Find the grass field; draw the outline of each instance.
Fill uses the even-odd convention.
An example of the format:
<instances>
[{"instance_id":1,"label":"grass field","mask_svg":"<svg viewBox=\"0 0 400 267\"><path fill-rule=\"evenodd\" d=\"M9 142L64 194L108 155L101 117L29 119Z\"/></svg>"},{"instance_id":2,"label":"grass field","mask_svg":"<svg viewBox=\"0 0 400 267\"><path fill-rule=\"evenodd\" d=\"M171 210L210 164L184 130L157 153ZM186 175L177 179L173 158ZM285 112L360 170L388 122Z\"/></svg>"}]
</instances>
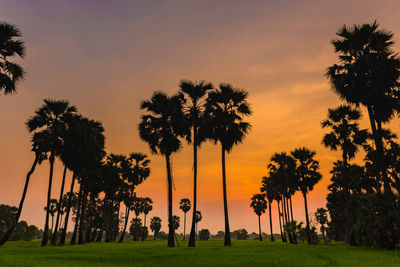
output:
<instances>
[{"instance_id":1,"label":"grass field","mask_svg":"<svg viewBox=\"0 0 400 267\"><path fill-rule=\"evenodd\" d=\"M355 247L350 247L339 244L319 245L310 246L305 244L292 245L279 242L259 241L253 240L241 241L233 240L233 247L224 247L221 240L197 242L197 248L189 248L181 240L179 248L166 248L166 241L152 241L136 242L128 241L121 244L115 243L94 243L82 245L59 247L51 247L41 248L39 240L27 242L8 242L4 247L0 248L0 266L139 266L400 266L400 251L389 251Z\"/></svg>"}]
</instances>

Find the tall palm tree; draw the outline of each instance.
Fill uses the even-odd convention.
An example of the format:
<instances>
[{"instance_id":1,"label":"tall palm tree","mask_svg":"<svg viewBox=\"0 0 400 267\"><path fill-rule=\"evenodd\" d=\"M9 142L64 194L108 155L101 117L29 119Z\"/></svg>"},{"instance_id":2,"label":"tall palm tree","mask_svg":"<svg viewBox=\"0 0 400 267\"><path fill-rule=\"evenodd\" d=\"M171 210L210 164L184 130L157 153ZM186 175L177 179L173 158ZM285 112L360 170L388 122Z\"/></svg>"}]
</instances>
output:
<instances>
[{"instance_id":1,"label":"tall palm tree","mask_svg":"<svg viewBox=\"0 0 400 267\"><path fill-rule=\"evenodd\" d=\"M230 84L220 84L219 88L209 93L206 105L206 113L209 120L210 129L208 130L209 138L214 140L215 143L219 142L221 145L222 172L223 188L224 216L225 220L225 231L224 246L231 246L231 239L230 235L228 211L226 183L225 153L230 153L235 145L240 144L244 139L250 128L250 123L244 121L244 117L251 115L250 105L247 101L248 95L246 91L232 87Z\"/></svg>"},{"instance_id":2,"label":"tall palm tree","mask_svg":"<svg viewBox=\"0 0 400 267\"><path fill-rule=\"evenodd\" d=\"M317 222L321 225L321 231L323 238L324 242L326 240L325 235L325 226L328 222L327 212L329 211L323 208L318 208L315 213L315 217Z\"/></svg>"},{"instance_id":3,"label":"tall palm tree","mask_svg":"<svg viewBox=\"0 0 400 267\"><path fill-rule=\"evenodd\" d=\"M296 161L296 175L298 179L298 186L304 197L305 208L307 236L307 240L308 244L312 244L311 237L310 226L308 213L307 198L307 193L312 190L315 185L323 178L319 171L319 162L315 158L316 152L310 150L304 147L301 148L297 148L291 152L292 155Z\"/></svg>"},{"instance_id":4,"label":"tall palm tree","mask_svg":"<svg viewBox=\"0 0 400 267\"><path fill-rule=\"evenodd\" d=\"M30 180L31 176L35 170L37 165L43 163L41 162L47 158L47 153L49 149L47 145L48 143L48 137L47 132L38 132L33 135L32 140L32 151L36 154L32 165L26 176L25 184L17 212L14 219L13 223L4 235L0 237L0 246L4 244L9 238L13 232L15 228L18 223L22 210Z\"/></svg>"},{"instance_id":5,"label":"tall palm tree","mask_svg":"<svg viewBox=\"0 0 400 267\"><path fill-rule=\"evenodd\" d=\"M331 41L339 58L339 63L329 67L326 75L329 79L331 83L333 91L348 103L359 105L363 105L367 108L376 149L379 155L378 164L384 185L384 191L391 195L393 194L387 174L384 160L382 124L390 121L400 109L398 81L400 77L400 58L392 51L393 43L393 34L385 30L379 28L379 24L375 22L370 24L355 25L351 27L345 25L337 31L338 38Z\"/></svg>"},{"instance_id":6,"label":"tall palm tree","mask_svg":"<svg viewBox=\"0 0 400 267\"><path fill-rule=\"evenodd\" d=\"M4 94L13 94L16 90L16 84L21 81L24 77L24 71L22 67L16 63L9 61L8 58L18 55L17 56L24 58L26 50L24 42L21 38L22 36L21 32L17 26L4 22L0 22L0 93L4 92Z\"/></svg>"},{"instance_id":7,"label":"tall palm tree","mask_svg":"<svg viewBox=\"0 0 400 267\"><path fill-rule=\"evenodd\" d=\"M263 213L265 213L265 212L267 208L267 200L265 194L254 194L251 199L251 201L250 208L251 206L258 217L259 231L259 240L262 241L261 223L260 218Z\"/></svg>"},{"instance_id":8,"label":"tall palm tree","mask_svg":"<svg viewBox=\"0 0 400 267\"><path fill-rule=\"evenodd\" d=\"M193 198L193 208L192 223L188 246L193 248L195 245L195 216L197 209L197 150L205 140L205 135L203 134L207 129L206 123L207 117L205 112L205 99L209 91L213 88L213 84L203 81L197 83L187 80L182 80L180 83L180 91L184 96L186 101L183 106L184 113L187 119L190 123L190 131L187 140L193 144L193 175L194 179Z\"/></svg>"},{"instance_id":9,"label":"tall palm tree","mask_svg":"<svg viewBox=\"0 0 400 267\"><path fill-rule=\"evenodd\" d=\"M168 247L174 247L174 231L172 217L172 189L173 183L171 163L171 157L172 153L177 152L181 147L181 142L179 138L189 135L188 134L187 120L186 122L182 109L182 105L183 99L181 95L168 96L164 93L160 92L155 92L150 100L142 102L141 109L147 111L147 114L142 116L139 126L139 132L141 139L148 143L152 153L164 155L166 162L168 193L168 225L169 229L168 240Z\"/></svg>"},{"instance_id":10,"label":"tall palm tree","mask_svg":"<svg viewBox=\"0 0 400 267\"><path fill-rule=\"evenodd\" d=\"M44 131L48 132L49 138L50 154L49 158L50 164L49 183L48 187L46 211L46 215L43 238L41 246L46 246L48 241L49 215L49 210L51 194L51 190L53 177L54 162L55 158L59 153L60 147L62 142L61 137L62 134L65 130L65 124L66 118L77 111L76 107L70 105L69 101L45 99L43 105L35 111L35 115L26 122L29 132L33 132Z\"/></svg>"},{"instance_id":11,"label":"tall palm tree","mask_svg":"<svg viewBox=\"0 0 400 267\"><path fill-rule=\"evenodd\" d=\"M263 177L262 180L262 184L261 191L265 194L268 201L269 218L270 226L270 235L271 235L270 239L273 243L275 241L274 238L273 233L272 218L271 209L271 205L273 201L279 198L279 193L276 186L274 183L273 179L269 177Z\"/></svg>"},{"instance_id":12,"label":"tall palm tree","mask_svg":"<svg viewBox=\"0 0 400 267\"><path fill-rule=\"evenodd\" d=\"M186 214L191 208L191 203L189 199L188 198L184 198L180 200L179 204L180 204L179 208L184 212L184 231L183 240L185 240L186 234L185 235L186 223Z\"/></svg>"},{"instance_id":13,"label":"tall palm tree","mask_svg":"<svg viewBox=\"0 0 400 267\"><path fill-rule=\"evenodd\" d=\"M124 228L119 240L120 243L123 242L124 236L126 231L129 218L130 211L134 200L133 196L136 186L140 184L150 176L150 170L149 165L150 161L145 154L139 153L131 153L128 158L128 161L126 162L126 166L123 166L128 185L128 190L125 203L126 208L125 217L125 221Z\"/></svg>"},{"instance_id":14,"label":"tall palm tree","mask_svg":"<svg viewBox=\"0 0 400 267\"><path fill-rule=\"evenodd\" d=\"M156 240L157 235L161 228L161 220L160 218L155 216L155 217L152 218L150 222L150 228L154 233L154 240Z\"/></svg>"},{"instance_id":15,"label":"tall palm tree","mask_svg":"<svg viewBox=\"0 0 400 267\"><path fill-rule=\"evenodd\" d=\"M56 199L50 199L50 204L49 209L48 211L51 217L51 228L50 232L53 233L54 219L55 212L57 211L57 207L58 203ZM44 210L47 210L47 207L44 207Z\"/></svg>"},{"instance_id":16,"label":"tall palm tree","mask_svg":"<svg viewBox=\"0 0 400 267\"><path fill-rule=\"evenodd\" d=\"M321 122L322 128L331 128L330 132L324 135L322 142L323 145L335 151L340 149L342 152L342 161L346 172L349 165L349 161L355 157L359 147L366 144L368 136L367 130L360 130L358 121L361 119L361 113L358 108L353 108L348 105L342 105L333 109L328 109L328 118ZM349 187L345 183L345 212L345 242L351 245L351 231L348 202L349 198Z\"/></svg>"}]
</instances>

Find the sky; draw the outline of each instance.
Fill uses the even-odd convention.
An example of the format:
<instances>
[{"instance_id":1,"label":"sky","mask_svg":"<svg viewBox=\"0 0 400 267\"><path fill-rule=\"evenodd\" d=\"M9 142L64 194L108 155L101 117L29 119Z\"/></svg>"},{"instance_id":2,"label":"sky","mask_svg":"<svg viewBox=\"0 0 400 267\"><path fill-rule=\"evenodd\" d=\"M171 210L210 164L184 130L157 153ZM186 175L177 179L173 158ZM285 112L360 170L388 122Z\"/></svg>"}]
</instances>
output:
<instances>
[{"instance_id":1,"label":"sky","mask_svg":"<svg viewBox=\"0 0 400 267\"><path fill-rule=\"evenodd\" d=\"M330 43L340 26L378 21L382 27L395 33L395 51L400 52L400 6L396 0L322 1L254 1L190 1L157 1L77 0L63 1L41 0L0 0L0 20L15 24L21 29L27 48L26 59L19 60L26 72L26 78L18 87L17 94L0 97L0 203L18 206L27 173L35 157L30 150L30 136L24 123L42 103L44 98L69 100L84 115L102 122L105 129L107 153L121 153L140 152L148 154L151 160L151 176L137 188L137 195L151 197L155 205L149 215L162 217L163 230L167 230L167 201L165 160L160 156L151 154L147 144L140 140L137 129L142 113L139 107L141 102L161 90L173 95L178 89L179 80L186 79L195 81L206 80L216 85L224 81L248 91L253 114L248 120L253 126L244 143L234 148L227 158L228 205L231 229L246 228L249 232L258 231L257 217L250 208L250 197L259 191L262 177L266 175L269 158L276 152L290 151L297 147L304 146L316 151L323 179L308 196L309 212L325 206L330 169L340 153L331 151L320 145L323 133L319 123L327 116L327 109L341 104L338 98L331 90L328 81L324 76L327 67L338 61ZM199 152L198 191L198 209L204 214L198 229L208 228L213 234L224 229L220 146L206 142ZM45 161L33 174L21 218L42 228L44 223L49 164ZM191 147L184 143L181 151L173 155L174 197L174 214L183 216L177 205L181 198L193 198L192 160ZM304 200L298 192L293 199L295 220L304 220ZM56 161L52 198L58 198L63 165ZM277 208L273 204L274 232L278 233ZM263 231L268 232L267 215L262 217ZM395 119L390 126L398 133L399 120ZM369 128L367 118L363 118L362 127ZM72 174L68 172L67 185L68 189ZM362 153L355 160L362 160Z\"/></svg>"}]
</instances>

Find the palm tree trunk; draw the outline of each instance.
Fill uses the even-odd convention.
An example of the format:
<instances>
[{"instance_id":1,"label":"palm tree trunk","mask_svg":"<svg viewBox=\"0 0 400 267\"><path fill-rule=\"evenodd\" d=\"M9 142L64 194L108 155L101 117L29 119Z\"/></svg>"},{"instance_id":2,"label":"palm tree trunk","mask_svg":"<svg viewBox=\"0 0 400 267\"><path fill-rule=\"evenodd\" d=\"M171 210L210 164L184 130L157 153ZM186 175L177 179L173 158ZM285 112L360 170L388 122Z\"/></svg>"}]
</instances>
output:
<instances>
[{"instance_id":1,"label":"palm tree trunk","mask_svg":"<svg viewBox=\"0 0 400 267\"><path fill-rule=\"evenodd\" d=\"M194 178L193 197L193 211L191 228L189 240L188 245L190 247L195 247L195 222L197 207L197 133L195 127L194 130L193 151L193 174Z\"/></svg>"},{"instance_id":2,"label":"palm tree trunk","mask_svg":"<svg viewBox=\"0 0 400 267\"><path fill-rule=\"evenodd\" d=\"M184 212L184 229L183 242L185 240L185 236L186 222L186 212Z\"/></svg>"},{"instance_id":3,"label":"palm tree trunk","mask_svg":"<svg viewBox=\"0 0 400 267\"><path fill-rule=\"evenodd\" d=\"M127 228L127 226L129 219L129 215L130 211L129 207L126 207L125 217L125 221L123 231L118 242L121 243L123 242L125 233Z\"/></svg>"},{"instance_id":4,"label":"palm tree trunk","mask_svg":"<svg viewBox=\"0 0 400 267\"><path fill-rule=\"evenodd\" d=\"M307 238L307 243L310 244L312 243L311 238L311 234L309 222L308 209L307 202L306 193L303 192L304 199L305 205L306 224Z\"/></svg>"},{"instance_id":5,"label":"palm tree trunk","mask_svg":"<svg viewBox=\"0 0 400 267\"><path fill-rule=\"evenodd\" d=\"M231 244L231 240L229 224L228 210L226 186L226 178L225 159L225 149L223 145L222 148L222 168L223 188L223 195L224 207L225 227L225 232L224 245L226 246L230 246Z\"/></svg>"},{"instance_id":6,"label":"palm tree trunk","mask_svg":"<svg viewBox=\"0 0 400 267\"><path fill-rule=\"evenodd\" d=\"M168 153L166 156L165 154L167 171L168 192L168 225L169 229L168 238L168 242L167 246L170 247L175 247L174 240L174 233L172 209L172 177L170 161L170 156Z\"/></svg>"},{"instance_id":7,"label":"palm tree trunk","mask_svg":"<svg viewBox=\"0 0 400 267\"><path fill-rule=\"evenodd\" d=\"M101 242L102 237L103 235L103 231L104 233L103 227L101 227L98 234L96 238L96 242Z\"/></svg>"},{"instance_id":8,"label":"palm tree trunk","mask_svg":"<svg viewBox=\"0 0 400 267\"><path fill-rule=\"evenodd\" d=\"M76 177L74 172L73 174L71 184L70 193L70 197L69 197L67 206L66 213L64 221L64 228L61 234L59 245L60 246L64 245L65 243L66 234L68 225L70 211L72 203L72 197L74 188L74 184Z\"/></svg>"},{"instance_id":9,"label":"palm tree trunk","mask_svg":"<svg viewBox=\"0 0 400 267\"><path fill-rule=\"evenodd\" d=\"M146 218L147 214L144 214L144 226L146 226Z\"/></svg>"},{"instance_id":10,"label":"palm tree trunk","mask_svg":"<svg viewBox=\"0 0 400 267\"><path fill-rule=\"evenodd\" d=\"M274 240L273 231L272 221L271 208L271 203L272 202L268 201L269 207L269 212L270 228L270 232L271 236L270 241L272 242L276 241Z\"/></svg>"},{"instance_id":11,"label":"palm tree trunk","mask_svg":"<svg viewBox=\"0 0 400 267\"><path fill-rule=\"evenodd\" d=\"M291 221L295 220L293 218L292 200L291 195L289 199L290 207L290 211ZM297 244L297 237L296 232L294 232L292 238L293 236L293 242Z\"/></svg>"},{"instance_id":12,"label":"palm tree trunk","mask_svg":"<svg viewBox=\"0 0 400 267\"><path fill-rule=\"evenodd\" d=\"M78 226L80 218L80 212L81 208L82 196L83 192L81 186L80 187L78 201L77 214L76 212L75 224L73 232L70 243L70 245L74 245L76 244L76 240L78 228Z\"/></svg>"},{"instance_id":13,"label":"palm tree trunk","mask_svg":"<svg viewBox=\"0 0 400 267\"><path fill-rule=\"evenodd\" d=\"M289 205L289 200L286 196L285 198L285 201L287 216L288 219L287 220L288 222L292 221L290 220ZM290 243L294 243L294 239L296 238L293 237L293 233L289 232L291 233L287 233L289 234L289 241Z\"/></svg>"},{"instance_id":14,"label":"palm tree trunk","mask_svg":"<svg viewBox=\"0 0 400 267\"><path fill-rule=\"evenodd\" d=\"M49 181L47 197L46 214L44 230L43 238L42 241L41 246L46 246L47 244L48 239L49 217L49 211L51 195L51 191L53 175L54 163L55 157L54 152L51 152L50 159L50 168Z\"/></svg>"},{"instance_id":15,"label":"palm tree trunk","mask_svg":"<svg viewBox=\"0 0 400 267\"><path fill-rule=\"evenodd\" d=\"M19 207L14 220L11 226L8 230L0 239L0 246L7 242L7 241L13 232L19 220L23 207L23 206L27 191L31 175L32 175L37 165L38 161L38 157L36 154L33 164L31 168L28 172L26 176L26 179L23 191L19 205Z\"/></svg>"},{"instance_id":16,"label":"palm tree trunk","mask_svg":"<svg viewBox=\"0 0 400 267\"><path fill-rule=\"evenodd\" d=\"M64 168L62 182L61 186L59 199L57 207L57 211L56 224L55 229L52 235L51 241L51 245L55 246L56 245L58 229L60 216L61 205L63 194L65 182L67 167L65 166Z\"/></svg>"},{"instance_id":17,"label":"palm tree trunk","mask_svg":"<svg viewBox=\"0 0 400 267\"><path fill-rule=\"evenodd\" d=\"M259 240L262 241L262 238L261 225L260 217L262 216L258 215L258 219L259 229Z\"/></svg>"},{"instance_id":18,"label":"palm tree trunk","mask_svg":"<svg viewBox=\"0 0 400 267\"><path fill-rule=\"evenodd\" d=\"M282 214L281 214L279 202L281 201L277 200L278 213L279 217L279 223L281 235L282 242L287 242L285 233L284 232L282 229L282 225L281 220L284 220L280 218L283 217Z\"/></svg>"},{"instance_id":19,"label":"palm tree trunk","mask_svg":"<svg viewBox=\"0 0 400 267\"><path fill-rule=\"evenodd\" d=\"M288 218L286 206L286 198L283 194L282 196L282 210L284 214L284 228L285 230L285 224L286 226L288 222ZM288 238L290 243L292 243L292 238L291 233L284 230L285 233L287 232Z\"/></svg>"},{"instance_id":20,"label":"palm tree trunk","mask_svg":"<svg viewBox=\"0 0 400 267\"><path fill-rule=\"evenodd\" d=\"M84 244L85 242L84 237L85 219L86 211L87 197L87 193L83 192L83 196L81 208L81 214L79 220L78 240L78 244Z\"/></svg>"},{"instance_id":21,"label":"palm tree trunk","mask_svg":"<svg viewBox=\"0 0 400 267\"><path fill-rule=\"evenodd\" d=\"M158 232L154 231L154 240L156 240L156 237L157 233Z\"/></svg>"}]
</instances>

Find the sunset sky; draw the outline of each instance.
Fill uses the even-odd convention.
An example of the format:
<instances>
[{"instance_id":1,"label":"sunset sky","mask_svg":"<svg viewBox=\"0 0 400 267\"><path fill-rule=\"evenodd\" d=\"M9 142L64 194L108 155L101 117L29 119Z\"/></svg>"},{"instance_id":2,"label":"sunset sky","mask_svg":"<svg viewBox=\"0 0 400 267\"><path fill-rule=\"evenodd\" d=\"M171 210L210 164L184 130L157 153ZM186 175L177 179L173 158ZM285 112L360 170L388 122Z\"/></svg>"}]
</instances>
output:
<instances>
[{"instance_id":1,"label":"sunset sky","mask_svg":"<svg viewBox=\"0 0 400 267\"><path fill-rule=\"evenodd\" d=\"M316 208L325 206L330 167L340 154L329 150L320 145L323 134L319 123L326 117L328 108L336 106L341 102L332 91L324 75L326 68L336 62L337 58L330 43L339 27L356 23L368 23L376 20L385 28L395 33L395 50L400 53L400 6L398 0L316 1L203 1L159 1L73 0L67 1L37 0L0 0L0 20L15 24L21 29L27 48L26 58L20 62L27 72L25 80L19 85L17 95L0 96L0 204L18 205L27 173L35 157L30 150L30 136L24 124L44 98L65 99L76 105L82 114L102 122L105 128L106 150L110 153L142 152L151 155L151 177L137 189L138 195L152 197L155 206L149 216L160 216L163 220L163 230L167 230L166 177L164 158L151 154L147 144L140 140L137 129L141 113L139 103L148 98L157 90L176 93L180 79L207 80L216 85L223 81L247 90L254 114L248 119L254 126L243 144L234 148L227 158L228 199L231 229L245 228L250 232L257 231L257 217L249 207L251 194L259 192L261 178L266 175L268 160L273 153L291 150L302 145L316 151L324 178L309 195L309 211L314 212ZM220 155L220 147L207 142L199 152L198 208L204 215L198 229L207 228L213 233L224 228ZM21 218L43 229L49 166L45 161L33 174ZM173 173L176 190L174 194L174 213L183 216L177 205L181 198L192 198L192 160L191 147L184 143L183 149L173 156ZM294 215L296 220L304 220L304 205L302 196L298 192L294 198ZM55 167L55 177L52 196L58 198L63 165L58 161ZM278 232L276 205L273 205L274 232ZM396 118L391 125L397 134L399 122ZM263 231L268 232L266 215L262 222ZM72 174L68 173L67 188ZM368 125L365 119L362 124L367 129Z\"/></svg>"}]
</instances>

